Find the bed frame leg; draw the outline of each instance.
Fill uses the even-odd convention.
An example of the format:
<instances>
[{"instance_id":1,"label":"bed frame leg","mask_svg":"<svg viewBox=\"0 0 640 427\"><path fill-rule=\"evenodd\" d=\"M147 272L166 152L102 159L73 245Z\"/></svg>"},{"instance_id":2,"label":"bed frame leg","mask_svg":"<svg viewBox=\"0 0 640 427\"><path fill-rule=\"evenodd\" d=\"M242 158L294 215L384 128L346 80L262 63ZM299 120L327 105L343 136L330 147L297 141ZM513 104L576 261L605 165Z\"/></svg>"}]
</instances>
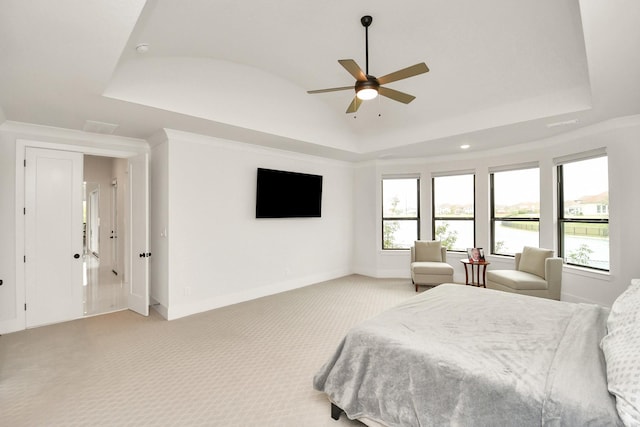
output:
<instances>
[{"instance_id":1,"label":"bed frame leg","mask_svg":"<svg viewBox=\"0 0 640 427\"><path fill-rule=\"evenodd\" d=\"M335 420L339 420L341 413L343 412L341 408L340 408L336 405L332 403L331 404L331 417Z\"/></svg>"}]
</instances>

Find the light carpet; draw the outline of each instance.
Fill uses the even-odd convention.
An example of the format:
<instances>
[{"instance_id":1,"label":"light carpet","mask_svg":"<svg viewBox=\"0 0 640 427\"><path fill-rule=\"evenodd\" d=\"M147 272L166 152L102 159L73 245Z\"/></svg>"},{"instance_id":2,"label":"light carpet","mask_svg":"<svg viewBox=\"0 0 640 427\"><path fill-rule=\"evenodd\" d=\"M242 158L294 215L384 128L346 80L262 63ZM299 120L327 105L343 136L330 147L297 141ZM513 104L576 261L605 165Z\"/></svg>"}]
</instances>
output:
<instances>
[{"instance_id":1,"label":"light carpet","mask_svg":"<svg viewBox=\"0 0 640 427\"><path fill-rule=\"evenodd\" d=\"M8 334L0 337L0 426L86 426L90 425L137 426L355 426L361 423L349 421L343 413L338 423L330 418L330 406L326 396L312 389L312 377L333 352L349 328L415 295L414 289L409 279L376 279L354 275L167 322L153 311L148 318L124 311Z\"/></svg>"}]
</instances>

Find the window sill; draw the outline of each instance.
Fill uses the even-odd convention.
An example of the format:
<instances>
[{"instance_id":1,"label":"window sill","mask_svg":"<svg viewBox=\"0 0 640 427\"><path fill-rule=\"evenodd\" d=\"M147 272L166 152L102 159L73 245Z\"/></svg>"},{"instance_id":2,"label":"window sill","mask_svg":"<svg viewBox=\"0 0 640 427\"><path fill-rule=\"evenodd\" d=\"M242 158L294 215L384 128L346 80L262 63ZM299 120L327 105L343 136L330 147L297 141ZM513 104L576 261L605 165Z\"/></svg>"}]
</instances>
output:
<instances>
[{"instance_id":1,"label":"window sill","mask_svg":"<svg viewBox=\"0 0 640 427\"><path fill-rule=\"evenodd\" d=\"M485 255L485 259L488 261L505 262L515 263L514 262L515 256L505 255L487 254L489 255Z\"/></svg>"},{"instance_id":2,"label":"window sill","mask_svg":"<svg viewBox=\"0 0 640 427\"><path fill-rule=\"evenodd\" d=\"M378 250L379 254L387 256L387 255L392 256L406 256L409 252L410 254L410 249L380 249Z\"/></svg>"},{"instance_id":3,"label":"window sill","mask_svg":"<svg viewBox=\"0 0 640 427\"><path fill-rule=\"evenodd\" d=\"M586 268L575 266L568 265L564 264L563 267L563 272L568 274L585 277L598 280L605 281L612 281L612 277L610 272L594 270Z\"/></svg>"}]
</instances>

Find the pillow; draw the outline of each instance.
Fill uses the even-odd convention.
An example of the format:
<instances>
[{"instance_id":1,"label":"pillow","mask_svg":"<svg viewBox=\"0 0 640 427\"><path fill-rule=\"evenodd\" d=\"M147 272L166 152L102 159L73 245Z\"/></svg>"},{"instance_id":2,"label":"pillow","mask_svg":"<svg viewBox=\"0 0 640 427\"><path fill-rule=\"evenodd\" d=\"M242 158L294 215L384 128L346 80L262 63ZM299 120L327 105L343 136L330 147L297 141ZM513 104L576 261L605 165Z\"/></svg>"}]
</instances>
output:
<instances>
[{"instance_id":1,"label":"pillow","mask_svg":"<svg viewBox=\"0 0 640 427\"><path fill-rule=\"evenodd\" d=\"M415 241L414 245L415 247L415 257L416 261L421 262L442 262L441 243L440 241Z\"/></svg>"},{"instance_id":2,"label":"pillow","mask_svg":"<svg viewBox=\"0 0 640 427\"><path fill-rule=\"evenodd\" d=\"M607 321L607 330L610 332L624 328L632 324L633 320L638 314L640 310L640 279L632 279L631 283L623 293L619 295L612 305Z\"/></svg>"},{"instance_id":3,"label":"pillow","mask_svg":"<svg viewBox=\"0 0 640 427\"><path fill-rule=\"evenodd\" d=\"M608 333L601 341L600 346L603 351L606 363L608 390L616 399L616 408L621 419L626 426L640 426L640 359L638 355L640 351L640 280L634 279L629 287L617 298L612 307L607 322Z\"/></svg>"},{"instance_id":4,"label":"pillow","mask_svg":"<svg viewBox=\"0 0 640 427\"><path fill-rule=\"evenodd\" d=\"M548 258L553 257L553 251L551 250L525 246L523 249L520 259L518 270L521 271L533 274L545 279L545 259Z\"/></svg>"}]
</instances>

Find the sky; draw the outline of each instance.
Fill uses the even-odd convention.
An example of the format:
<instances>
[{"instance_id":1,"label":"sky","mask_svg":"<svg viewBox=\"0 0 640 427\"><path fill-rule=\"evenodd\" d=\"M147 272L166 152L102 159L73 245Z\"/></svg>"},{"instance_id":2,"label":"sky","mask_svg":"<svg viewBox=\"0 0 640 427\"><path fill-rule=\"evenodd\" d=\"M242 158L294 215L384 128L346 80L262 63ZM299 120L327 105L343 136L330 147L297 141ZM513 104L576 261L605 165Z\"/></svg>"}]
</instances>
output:
<instances>
[{"instance_id":1,"label":"sky","mask_svg":"<svg viewBox=\"0 0 640 427\"><path fill-rule=\"evenodd\" d=\"M576 200L587 195L594 195L608 191L608 175L607 156L587 160L585 161L568 163L563 166L564 184L564 196L565 200Z\"/></svg>"},{"instance_id":2,"label":"sky","mask_svg":"<svg viewBox=\"0 0 640 427\"><path fill-rule=\"evenodd\" d=\"M540 198L540 185L539 168L531 168L495 173L494 176L494 185L496 189L496 205L504 205L508 206L526 202L539 202Z\"/></svg>"},{"instance_id":3,"label":"sky","mask_svg":"<svg viewBox=\"0 0 640 427\"><path fill-rule=\"evenodd\" d=\"M574 200L608 191L608 167L607 156L563 164L565 200ZM539 168L531 168L495 173L495 185L501 197L497 204L513 205L522 202L539 202L540 185ZM473 195L473 174L438 177L436 181L436 204L469 204ZM383 181L385 186L383 193L385 205L389 206L391 199L396 195L402 200L407 200L406 209L415 209L417 203L415 179L388 179Z\"/></svg>"},{"instance_id":4,"label":"sky","mask_svg":"<svg viewBox=\"0 0 640 427\"><path fill-rule=\"evenodd\" d=\"M384 207L391 207L392 199L397 196L399 200L406 202L406 204L397 206L397 209L403 210L406 212L417 212L418 197L417 190L417 181L414 179L385 179L383 182L383 187Z\"/></svg>"},{"instance_id":5,"label":"sky","mask_svg":"<svg viewBox=\"0 0 640 427\"><path fill-rule=\"evenodd\" d=\"M564 185L565 200L575 200L590 195L594 195L608 191L608 173L607 156L582 161L567 163L563 166L565 180ZM522 202L540 201L539 168L530 168L498 173L495 174L495 186L499 190L500 200L497 200L497 204L513 205ZM471 175L456 176L438 178L436 198L438 203L461 203L469 198L464 188L469 188Z\"/></svg>"}]
</instances>

